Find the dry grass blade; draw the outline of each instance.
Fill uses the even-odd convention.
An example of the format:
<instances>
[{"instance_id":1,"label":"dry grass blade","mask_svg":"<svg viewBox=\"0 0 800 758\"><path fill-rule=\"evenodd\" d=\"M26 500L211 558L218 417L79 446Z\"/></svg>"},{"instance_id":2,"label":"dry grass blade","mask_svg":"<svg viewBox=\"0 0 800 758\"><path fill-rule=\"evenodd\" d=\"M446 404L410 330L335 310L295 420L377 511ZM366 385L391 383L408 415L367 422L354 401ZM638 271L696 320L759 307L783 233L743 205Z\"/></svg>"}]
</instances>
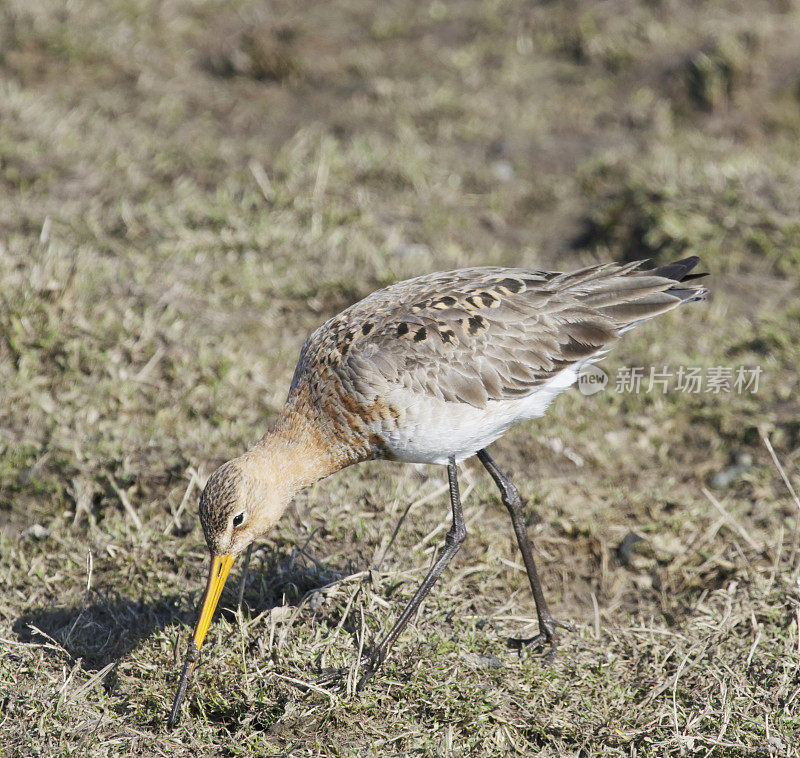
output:
<instances>
[{"instance_id":1,"label":"dry grass blade","mask_svg":"<svg viewBox=\"0 0 800 758\"><path fill-rule=\"evenodd\" d=\"M336 695L328 690L312 682L305 681L275 672L274 676L290 683L304 690L310 690L325 695L334 705L338 700Z\"/></svg>"},{"instance_id":2,"label":"dry grass blade","mask_svg":"<svg viewBox=\"0 0 800 758\"><path fill-rule=\"evenodd\" d=\"M87 681L75 689L65 697L65 702L72 700L80 700L99 683L103 681L106 677L119 663L112 661L88 678Z\"/></svg>"},{"instance_id":3,"label":"dry grass blade","mask_svg":"<svg viewBox=\"0 0 800 758\"><path fill-rule=\"evenodd\" d=\"M65 645L68 645L71 638L78 624L86 609L91 590L91 586L93 567L93 557L90 550L87 554L86 564L87 568L87 577L86 588L80 610L76 616L74 621L67 634L65 640Z\"/></svg>"},{"instance_id":4,"label":"dry grass blade","mask_svg":"<svg viewBox=\"0 0 800 758\"><path fill-rule=\"evenodd\" d=\"M106 476L112 488L119 498L126 512L131 519L137 530L141 531L143 527L141 519L128 498L127 493L118 486L112 474L107 472Z\"/></svg>"},{"instance_id":5,"label":"dry grass blade","mask_svg":"<svg viewBox=\"0 0 800 758\"><path fill-rule=\"evenodd\" d=\"M187 485L182 498L178 507L172 515L172 522L165 527L163 534L168 534L173 528L179 531L183 531L183 526L180 519L182 514L190 500L192 495L196 488L198 492L202 491L204 478L201 472L199 472L192 467L189 467L186 472L189 478L189 482Z\"/></svg>"},{"instance_id":6,"label":"dry grass blade","mask_svg":"<svg viewBox=\"0 0 800 758\"><path fill-rule=\"evenodd\" d=\"M744 540L753 550L761 552L762 548L755 541L743 526L733 518L729 512L724 508L716 497L706 488L702 487L701 489L703 493L724 518L727 522Z\"/></svg>"},{"instance_id":7,"label":"dry grass blade","mask_svg":"<svg viewBox=\"0 0 800 758\"><path fill-rule=\"evenodd\" d=\"M381 553L379 558L374 561L374 568L379 571L383 563L409 513L417 507L433 500L449 490L449 485L445 484L438 487L433 491L409 503L397 523L392 534Z\"/></svg>"},{"instance_id":8,"label":"dry grass blade","mask_svg":"<svg viewBox=\"0 0 800 758\"><path fill-rule=\"evenodd\" d=\"M788 490L798 510L798 516L795 522L800 522L800 498L796 492L784 468L780 462L769 439L763 430L759 428L759 433L761 438L771 457L773 462Z\"/></svg>"}]
</instances>

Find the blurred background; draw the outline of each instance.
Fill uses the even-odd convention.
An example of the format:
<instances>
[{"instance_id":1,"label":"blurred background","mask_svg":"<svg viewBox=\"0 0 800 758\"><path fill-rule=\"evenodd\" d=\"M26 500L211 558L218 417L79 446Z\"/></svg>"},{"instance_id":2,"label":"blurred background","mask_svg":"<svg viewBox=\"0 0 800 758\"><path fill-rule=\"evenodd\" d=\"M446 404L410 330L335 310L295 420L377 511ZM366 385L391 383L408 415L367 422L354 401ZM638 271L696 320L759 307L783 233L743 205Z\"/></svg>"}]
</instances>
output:
<instances>
[{"instance_id":1,"label":"blurred background","mask_svg":"<svg viewBox=\"0 0 800 758\"><path fill-rule=\"evenodd\" d=\"M299 2L132 0L50 2L7 0L0 5L0 667L0 751L8 755L135 754L451 755L744 754L798 755L800 690L798 511L800 316L800 5L793 0L654 0ZM505 511L479 467L464 465L468 542L389 662L361 699L297 687L327 665L349 665L361 640L388 625L428 566L449 520L439 469L375 463L348 470L304 493L256 555L242 616L224 612L214 626L181 728L167 737L162 727L208 560L195 512L199 489L217 464L240 453L265 432L283 402L299 350L310 330L377 287L429 271L472 265L503 265L562 270L601 261L646 259L657 265L685 255L701 255L711 296L629 334L603 366L613 380L592 397L566 392L542 421L516 428L492 451L522 489L551 609L576 630L562 634L562 656L551 666L508 650L504 638L535 627L533 607ZM613 378L630 366L760 371L756 391L616 391ZM392 546L388 540L408 503L414 506Z\"/></svg>"}]
</instances>

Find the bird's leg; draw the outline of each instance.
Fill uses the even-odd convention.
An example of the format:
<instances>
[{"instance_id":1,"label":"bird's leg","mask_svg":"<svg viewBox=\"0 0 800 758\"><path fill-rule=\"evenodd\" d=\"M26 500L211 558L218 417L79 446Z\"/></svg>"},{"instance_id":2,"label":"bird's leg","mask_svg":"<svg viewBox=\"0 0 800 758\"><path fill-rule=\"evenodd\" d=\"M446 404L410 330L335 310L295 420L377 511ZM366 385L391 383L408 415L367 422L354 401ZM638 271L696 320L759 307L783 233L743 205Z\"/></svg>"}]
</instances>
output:
<instances>
[{"instance_id":1,"label":"bird's leg","mask_svg":"<svg viewBox=\"0 0 800 758\"><path fill-rule=\"evenodd\" d=\"M251 543L248 547L245 554L237 594L237 611L241 611L246 580L248 573L249 564L254 543Z\"/></svg>"},{"instance_id":2,"label":"bird's leg","mask_svg":"<svg viewBox=\"0 0 800 758\"><path fill-rule=\"evenodd\" d=\"M445 546L439 557L422 582L414 595L392 628L378 644L366 656L366 669L357 684L356 691L360 691L371 677L375 674L387 656L391 648L432 587L439 578L463 542L466 536L466 527L463 517L458 484L455 457L450 457L448 463L448 474L453 523L445 538Z\"/></svg>"},{"instance_id":3,"label":"bird's leg","mask_svg":"<svg viewBox=\"0 0 800 758\"><path fill-rule=\"evenodd\" d=\"M555 657L557 650L555 631L557 627L572 630L569 626L553 619L544 596L534 559L532 548L522 510L522 503L517 488L510 479L498 466L486 450L482 449L476 454L491 476L500 490L502 501L509 511L519 547L523 557L536 607L539 626L539 633L531 638L513 641L521 646L532 645L539 647L550 646L549 659Z\"/></svg>"}]
</instances>

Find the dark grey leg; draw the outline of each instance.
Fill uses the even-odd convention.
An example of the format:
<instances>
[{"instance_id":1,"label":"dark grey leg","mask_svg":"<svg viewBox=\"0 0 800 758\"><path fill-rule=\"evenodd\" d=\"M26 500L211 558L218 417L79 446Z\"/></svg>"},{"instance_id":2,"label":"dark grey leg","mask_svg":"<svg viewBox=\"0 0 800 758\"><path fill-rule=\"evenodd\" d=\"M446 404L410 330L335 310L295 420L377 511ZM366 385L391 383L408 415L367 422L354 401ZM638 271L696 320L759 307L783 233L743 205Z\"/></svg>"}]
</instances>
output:
<instances>
[{"instance_id":1,"label":"dark grey leg","mask_svg":"<svg viewBox=\"0 0 800 758\"><path fill-rule=\"evenodd\" d=\"M530 644L540 647L550 644L549 658L555 657L557 649L555 634L555 628L571 629L569 626L554 620L547 605L538 575L533 555L532 547L522 511L522 503L517 488L510 479L497 465L485 449L477 453L478 458L490 474L500 490L502 501L509 511L514 529L527 571L536 608L540 632L532 638L516 641L520 646Z\"/></svg>"},{"instance_id":2,"label":"dark grey leg","mask_svg":"<svg viewBox=\"0 0 800 758\"><path fill-rule=\"evenodd\" d=\"M392 628L378 644L369 653L366 660L365 672L357 683L356 691L360 691L380 667L395 642L417 610L422 601L439 578L463 542L466 536L466 528L462 512L455 461L454 457L450 457L448 464L448 474L453 523L445 538L445 546L436 562L423 580L418 589Z\"/></svg>"}]
</instances>

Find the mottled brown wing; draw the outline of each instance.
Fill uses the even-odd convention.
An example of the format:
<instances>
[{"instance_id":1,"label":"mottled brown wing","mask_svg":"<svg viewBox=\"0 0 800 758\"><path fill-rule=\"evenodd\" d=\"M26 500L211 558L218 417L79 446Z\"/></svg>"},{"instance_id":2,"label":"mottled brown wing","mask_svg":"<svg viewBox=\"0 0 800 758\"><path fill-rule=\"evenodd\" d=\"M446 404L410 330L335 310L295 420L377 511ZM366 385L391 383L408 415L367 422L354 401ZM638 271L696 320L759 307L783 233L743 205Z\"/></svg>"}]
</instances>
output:
<instances>
[{"instance_id":1,"label":"mottled brown wing","mask_svg":"<svg viewBox=\"0 0 800 758\"><path fill-rule=\"evenodd\" d=\"M346 391L363 403L370 403L389 388L399 386L451 402L463 402L482 408L489 401L524 397L568 365L597 354L616 340L623 328L675 306L701 292L687 284L675 293L675 279L636 270L636 264L621 266L606 263L569 274L502 268L476 268L434 274L402 282L370 295L325 324L306 342L293 382L293 388L311 365L327 367L337 375Z\"/></svg>"}]
</instances>

